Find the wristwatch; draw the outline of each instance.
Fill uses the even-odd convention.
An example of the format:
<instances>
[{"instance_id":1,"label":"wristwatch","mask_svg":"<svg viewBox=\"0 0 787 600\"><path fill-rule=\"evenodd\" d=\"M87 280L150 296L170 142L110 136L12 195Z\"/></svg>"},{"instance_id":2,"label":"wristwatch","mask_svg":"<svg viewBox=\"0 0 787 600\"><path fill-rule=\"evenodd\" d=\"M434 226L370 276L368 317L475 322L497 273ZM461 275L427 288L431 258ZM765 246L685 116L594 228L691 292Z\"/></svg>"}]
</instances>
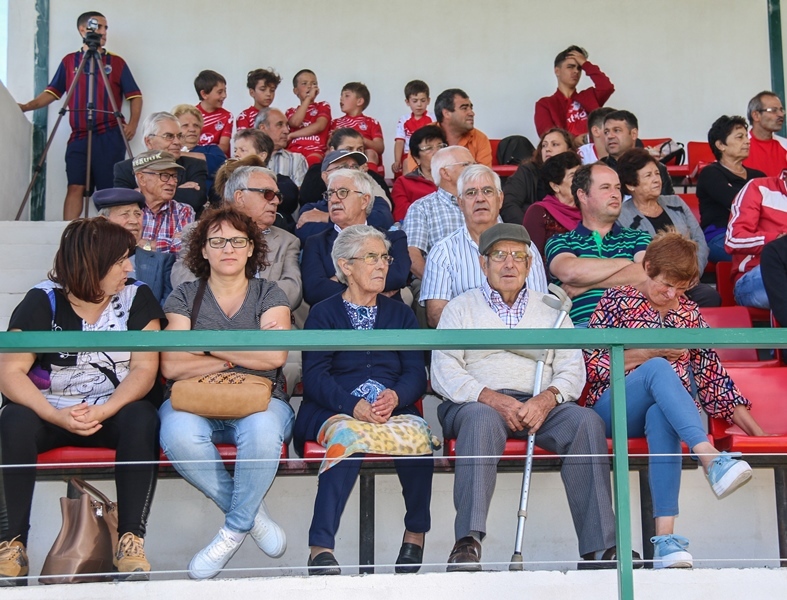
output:
<instances>
[{"instance_id":1,"label":"wristwatch","mask_svg":"<svg viewBox=\"0 0 787 600\"><path fill-rule=\"evenodd\" d=\"M557 404L561 404L565 402L566 400L565 398L559 390L559 389L554 386L551 386L546 389L551 392L552 392L555 397L555 400Z\"/></svg>"},{"instance_id":2,"label":"wristwatch","mask_svg":"<svg viewBox=\"0 0 787 600\"><path fill-rule=\"evenodd\" d=\"M152 249L151 240L144 240L144 245L143 243L142 249L146 251L152 251Z\"/></svg>"}]
</instances>

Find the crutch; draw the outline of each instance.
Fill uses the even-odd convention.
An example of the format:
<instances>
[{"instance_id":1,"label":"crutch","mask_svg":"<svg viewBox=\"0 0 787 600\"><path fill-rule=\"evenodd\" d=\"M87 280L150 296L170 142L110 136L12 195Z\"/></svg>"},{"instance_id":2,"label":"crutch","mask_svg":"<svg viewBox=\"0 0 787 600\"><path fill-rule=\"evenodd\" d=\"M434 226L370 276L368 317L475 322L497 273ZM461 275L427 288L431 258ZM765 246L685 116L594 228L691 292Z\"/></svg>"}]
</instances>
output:
<instances>
[{"instance_id":1,"label":"crutch","mask_svg":"<svg viewBox=\"0 0 787 600\"><path fill-rule=\"evenodd\" d=\"M527 452L522 484L518 514L515 547L509 567L509 571L520 571L524 570L522 551L523 546L524 528L527 516L527 510L530 482L532 471L535 442L535 434L528 434ZM553 329L557 329L561 327L564 319L572 307L572 301L563 289L554 284L549 284L549 294L543 297L543 302L552 308L559 311ZM533 397L541 392L546 350L537 362L535 375Z\"/></svg>"}]
</instances>

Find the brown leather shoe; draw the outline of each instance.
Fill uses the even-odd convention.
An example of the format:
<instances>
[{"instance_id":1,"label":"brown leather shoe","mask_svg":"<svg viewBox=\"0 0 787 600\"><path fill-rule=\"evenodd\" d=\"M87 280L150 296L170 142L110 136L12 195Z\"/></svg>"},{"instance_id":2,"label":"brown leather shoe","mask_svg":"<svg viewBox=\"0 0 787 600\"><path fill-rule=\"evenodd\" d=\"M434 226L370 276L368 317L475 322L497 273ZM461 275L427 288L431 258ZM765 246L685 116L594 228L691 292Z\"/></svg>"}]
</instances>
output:
<instances>
[{"instance_id":1,"label":"brown leather shoe","mask_svg":"<svg viewBox=\"0 0 787 600\"><path fill-rule=\"evenodd\" d=\"M446 572L469 571L479 571L483 568L480 563L481 555L481 544L471 536L467 536L458 540L455 544L449 556Z\"/></svg>"}]
</instances>

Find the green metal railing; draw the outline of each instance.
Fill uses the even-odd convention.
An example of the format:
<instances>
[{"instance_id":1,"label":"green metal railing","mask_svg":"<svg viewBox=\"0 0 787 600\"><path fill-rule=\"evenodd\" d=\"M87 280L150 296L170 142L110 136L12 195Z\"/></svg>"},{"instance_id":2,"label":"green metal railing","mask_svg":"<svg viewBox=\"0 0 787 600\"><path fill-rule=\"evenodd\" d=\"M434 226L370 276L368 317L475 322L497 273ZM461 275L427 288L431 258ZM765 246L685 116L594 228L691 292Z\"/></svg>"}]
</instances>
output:
<instances>
[{"instance_id":1,"label":"green metal railing","mask_svg":"<svg viewBox=\"0 0 787 600\"><path fill-rule=\"evenodd\" d=\"M756 328L752 329L607 329L601 330L573 329L473 330L281 331L76 332L0 332L0 352L44 352L89 350L104 351L130 350L143 351L182 350L358 350L379 349L400 350L471 349L608 348L610 353L613 441L613 470L618 558L618 597L622 600L634 600L631 517L625 393L624 348L787 348L787 329Z\"/></svg>"}]
</instances>

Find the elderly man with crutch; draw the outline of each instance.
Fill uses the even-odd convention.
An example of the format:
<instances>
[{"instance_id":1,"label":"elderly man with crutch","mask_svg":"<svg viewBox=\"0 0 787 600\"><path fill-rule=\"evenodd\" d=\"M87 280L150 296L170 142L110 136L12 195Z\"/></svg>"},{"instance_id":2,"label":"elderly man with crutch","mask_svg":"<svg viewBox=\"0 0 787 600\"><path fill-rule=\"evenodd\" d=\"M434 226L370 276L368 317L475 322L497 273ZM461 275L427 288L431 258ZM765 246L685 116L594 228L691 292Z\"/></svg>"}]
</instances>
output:
<instances>
[{"instance_id":1,"label":"elderly man with crutch","mask_svg":"<svg viewBox=\"0 0 787 600\"><path fill-rule=\"evenodd\" d=\"M481 569L481 543L486 533L486 519L495 485L497 465L508 437L523 438L535 433L535 444L562 457L561 471L582 556L581 568L615 568L615 522L611 504L610 471L603 421L590 410L576 405L585 383L585 370L581 350L444 350L432 352L432 386L445 399L437 411L446 438L456 438L456 461L454 491L456 541L448 560L447 571L476 571ZM530 238L524 226L512 224L498 224L485 231L479 239L480 264L486 278L481 287L463 293L449 302L442 313L438 329L572 328L570 318L556 319L570 307L570 300L528 290L525 284L531 263ZM536 381L536 373L541 373L542 381Z\"/></svg>"}]
</instances>

